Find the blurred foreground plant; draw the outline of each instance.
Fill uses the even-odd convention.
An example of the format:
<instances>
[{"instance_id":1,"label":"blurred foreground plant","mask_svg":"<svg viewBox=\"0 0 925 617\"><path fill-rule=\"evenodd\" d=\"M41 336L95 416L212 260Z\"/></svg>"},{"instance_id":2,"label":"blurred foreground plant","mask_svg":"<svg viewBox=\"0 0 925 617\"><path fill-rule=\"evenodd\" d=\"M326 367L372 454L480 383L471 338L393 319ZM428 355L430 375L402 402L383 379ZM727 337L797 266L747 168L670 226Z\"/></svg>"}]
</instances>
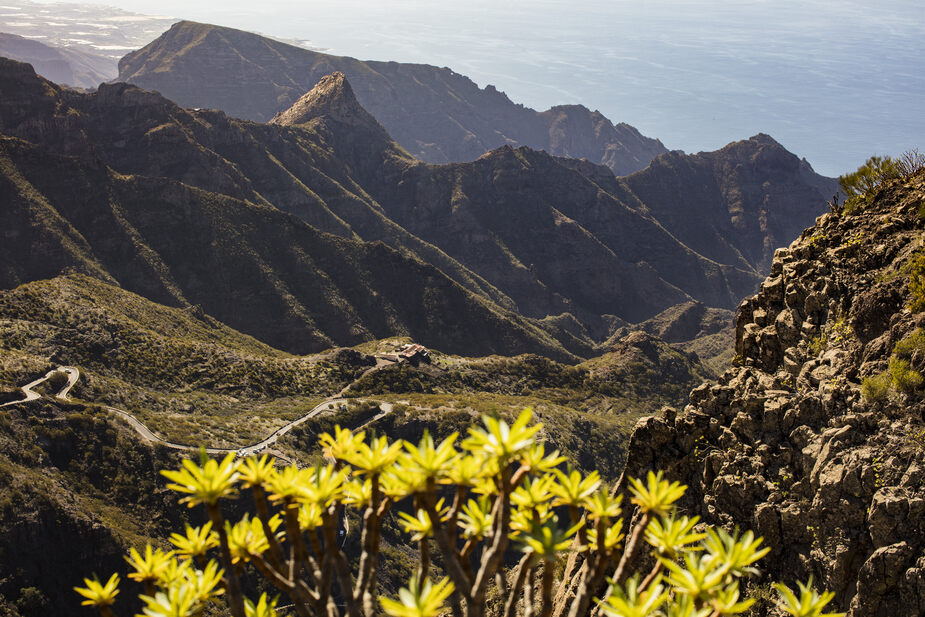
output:
<instances>
[{"instance_id":1,"label":"blurred foreground plant","mask_svg":"<svg viewBox=\"0 0 925 617\"><path fill-rule=\"evenodd\" d=\"M289 599L288 605L300 617L373 617L380 609L393 617L432 617L448 611L456 617L482 617L489 611L503 617L583 617L602 613L610 617L714 617L744 613L755 601L743 597L740 581L758 572L754 564L769 551L749 532L739 534L698 524L698 519L678 515L676 504L687 488L651 471L645 480L630 479L628 521L624 524L621 496L605 489L596 472L585 476L562 465L558 451L547 454L535 438L542 425L531 425L532 413L528 408L511 424L489 416L458 445L456 433L438 444L426 433L417 446L338 428L321 439L329 463L312 468L276 467L272 458L184 461L181 470L163 472L188 505L204 504L209 523L171 536L176 551L132 550L127 560L135 571L128 576L145 584L143 613L149 617L197 617L212 603L223 600L234 617L271 617L277 614L277 600L244 598L238 578L255 570ZM418 544L419 566L397 599L376 598L381 519L396 502L409 500L413 514L402 513L404 528ZM799 595L780 585L781 608L794 616L819 616L831 597L801 584ZM104 585L88 578L77 591L106 617L111 617L119 580L115 575ZM362 512L361 553L355 573L342 549L344 512L347 508ZM241 488L251 490L256 514L232 523L224 519L218 502ZM430 540L440 551L445 576L431 582ZM512 541L524 555L509 572L504 569L504 555Z\"/></svg>"}]
</instances>

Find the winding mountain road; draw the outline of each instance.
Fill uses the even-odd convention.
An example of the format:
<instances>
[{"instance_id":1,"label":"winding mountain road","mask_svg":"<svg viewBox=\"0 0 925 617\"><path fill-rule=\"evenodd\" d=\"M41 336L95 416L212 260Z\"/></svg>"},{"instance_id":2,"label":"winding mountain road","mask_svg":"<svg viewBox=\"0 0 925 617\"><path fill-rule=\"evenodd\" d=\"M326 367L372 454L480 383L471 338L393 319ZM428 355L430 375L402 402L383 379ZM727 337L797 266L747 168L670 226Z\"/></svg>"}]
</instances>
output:
<instances>
[{"instance_id":1,"label":"winding mountain road","mask_svg":"<svg viewBox=\"0 0 925 617\"><path fill-rule=\"evenodd\" d=\"M42 377L31 382L20 388L26 398L17 401L13 401L0 405L0 407L4 407L23 403L39 399L43 396L32 389L48 380L57 372L64 372L68 377L68 381L54 397L64 400L69 400L69 393L79 378L79 370L75 367L61 366L56 369L51 370Z\"/></svg>"},{"instance_id":2,"label":"winding mountain road","mask_svg":"<svg viewBox=\"0 0 925 617\"><path fill-rule=\"evenodd\" d=\"M205 448L206 453L219 455L233 452L242 457L251 456L262 451L277 442L279 438L309 419L317 416L331 407L348 402L344 395L355 383L367 375L392 363L377 358L377 364L364 372L335 395L323 401L302 416L280 427L264 439L252 444L235 448ZM107 411L121 418L138 433L143 440L177 450L198 451L200 446L170 442L158 436L136 417L127 411L109 406L103 406ZM26 398L0 405L2 407L29 402L41 398L41 394L34 392L33 388L49 379L55 373L59 371L68 374L68 383L54 396L63 400L69 400L68 394L79 378L79 370L75 367L62 366L49 372L44 376L20 388ZM392 412L394 406L390 403L380 403L380 413L356 429L362 428Z\"/></svg>"}]
</instances>

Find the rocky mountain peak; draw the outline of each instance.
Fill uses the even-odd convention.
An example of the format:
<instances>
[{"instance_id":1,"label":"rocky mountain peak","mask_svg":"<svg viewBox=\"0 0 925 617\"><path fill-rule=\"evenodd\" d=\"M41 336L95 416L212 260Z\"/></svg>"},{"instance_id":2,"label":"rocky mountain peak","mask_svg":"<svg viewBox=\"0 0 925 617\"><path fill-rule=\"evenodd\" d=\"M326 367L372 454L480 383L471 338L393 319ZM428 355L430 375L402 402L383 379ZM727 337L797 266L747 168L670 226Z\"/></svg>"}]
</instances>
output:
<instances>
[{"instance_id":1,"label":"rocky mountain peak","mask_svg":"<svg viewBox=\"0 0 925 617\"><path fill-rule=\"evenodd\" d=\"M673 152L657 157L648 168L624 180L645 203L667 204L651 208L650 212L677 237L694 250L721 263L733 263L766 276L775 249L788 243L826 209L825 202L837 188L836 180L816 175L794 155L769 136L758 134L749 139L734 142L716 151L689 155ZM700 188L696 194L690 187Z\"/></svg>"},{"instance_id":2,"label":"rocky mountain peak","mask_svg":"<svg viewBox=\"0 0 925 617\"><path fill-rule=\"evenodd\" d=\"M337 71L324 77L309 91L301 97L288 109L278 113L271 119L270 123L286 126L294 126L306 124L318 117L325 117L350 126L360 126L386 132L372 115L365 110L357 100L351 86L342 72Z\"/></svg>"},{"instance_id":3,"label":"rocky mountain peak","mask_svg":"<svg viewBox=\"0 0 925 617\"><path fill-rule=\"evenodd\" d=\"M60 89L37 75L31 65L6 58L0 56L0 130L5 131L29 122L38 113L48 113L54 109Z\"/></svg>"},{"instance_id":4,"label":"rocky mountain peak","mask_svg":"<svg viewBox=\"0 0 925 617\"><path fill-rule=\"evenodd\" d=\"M32 65L0 56L0 87L5 92L4 101L13 104L19 104L18 100L10 100L7 96L11 96L15 99L39 95L50 95L58 89L53 85L37 75ZM15 97L17 93L21 97Z\"/></svg>"}]
</instances>

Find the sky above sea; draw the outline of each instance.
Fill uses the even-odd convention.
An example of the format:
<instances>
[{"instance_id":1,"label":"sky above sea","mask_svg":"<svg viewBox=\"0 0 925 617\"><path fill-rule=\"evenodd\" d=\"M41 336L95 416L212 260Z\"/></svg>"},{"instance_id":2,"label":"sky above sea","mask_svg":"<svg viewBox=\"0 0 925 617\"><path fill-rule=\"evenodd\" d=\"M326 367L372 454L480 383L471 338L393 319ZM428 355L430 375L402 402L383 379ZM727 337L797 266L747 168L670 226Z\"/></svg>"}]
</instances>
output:
<instances>
[{"instance_id":1,"label":"sky above sea","mask_svg":"<svg viewBox=\"0 0 925 617\"><path fill-rule=\"evenodd\" d=\"M303 41L326 52L369 60L390 60L447 66L482 85L493 84L516 102L541 110L553 105L579 103L602 112L614 122L627 122L670 148L693 152L711 150L761 132L770 134L791 151L808 159L819 173L835 176L854 169L872 154L899 154L914 147L925 151L925 3L921 0L609 0L535 1L355 0L224 0L220 3L194 0L102 0L125 10L213 23Z\"/></svg>"}]
</instances>

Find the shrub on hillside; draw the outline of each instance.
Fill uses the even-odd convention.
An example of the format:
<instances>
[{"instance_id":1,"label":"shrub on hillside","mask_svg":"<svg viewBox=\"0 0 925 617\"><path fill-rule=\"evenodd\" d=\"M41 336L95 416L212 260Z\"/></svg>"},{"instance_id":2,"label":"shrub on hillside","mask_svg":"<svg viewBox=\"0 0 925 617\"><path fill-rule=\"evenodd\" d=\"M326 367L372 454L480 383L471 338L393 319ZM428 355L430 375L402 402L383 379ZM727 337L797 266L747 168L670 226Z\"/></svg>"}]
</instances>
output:
<instances>
[{"instance_id":1,"label":"shrub on hillside","mask_svg":"<svg viewBox=\"0 0 925 617\"><path fill-rule=\"evenodd\" d=\"M56 371L48 378L48 385L50 393L56 394L62 390L67 384L69 380L68 375L62 371Z\"/></svg>"},{"instance_id":2,"label":"shrub on hillside","mask_svg":"<svg viewBox=\"0 0 925 617\"><path fill-rule=\"evenodd\" d=\"M866 401L873 402L881 402L886 400L892 383L890 372L886 371L885 372L867 377L862 381L861 392L862 396Z\"/></svg>"},{"instance_id":3,"label":"shrub on hillside","mask_svg":"<svg viewBox=\"0 0 925 617\"><path fill-rule=\"evenodd\" d=\"M850 214L872 203L878 189L891 180L898 178L906 178L922 170L925 166L925 157L916 150L912 150L905 153L898 159L894 159L888 156L872 156L854 172L839 177L839 185L845 197L844 206L844 212Z\"/></svg>"},{"instance_id":4,"label":"shrub on hillside","mask_svg":"<svg viewBox=\"0 0 925 617\"><path fill-rule=\"evenodd\" d=\"M925 377L916 367L920 367L925 357L925 329L917 328L914 332L907 336L897 343L890 357L887 369L881 373L865 378L862 383L861 393L864 399L871 402L878 402L886 400L891 389L899 392L908 394L920 389L925 383Z\"/></svg>"},{"instance_id":5,"label":"shrub on hillside","mask_svg":"<svg viewBox=\"0 0 925 617\"><path fill-rule=\"evenodd\" d=\"M909 272L908 281L909 290L911 297L909 305L909 309L916 313L925 310L925 253L920 253L912 259Z\"/></svg>"}]
</instances>

